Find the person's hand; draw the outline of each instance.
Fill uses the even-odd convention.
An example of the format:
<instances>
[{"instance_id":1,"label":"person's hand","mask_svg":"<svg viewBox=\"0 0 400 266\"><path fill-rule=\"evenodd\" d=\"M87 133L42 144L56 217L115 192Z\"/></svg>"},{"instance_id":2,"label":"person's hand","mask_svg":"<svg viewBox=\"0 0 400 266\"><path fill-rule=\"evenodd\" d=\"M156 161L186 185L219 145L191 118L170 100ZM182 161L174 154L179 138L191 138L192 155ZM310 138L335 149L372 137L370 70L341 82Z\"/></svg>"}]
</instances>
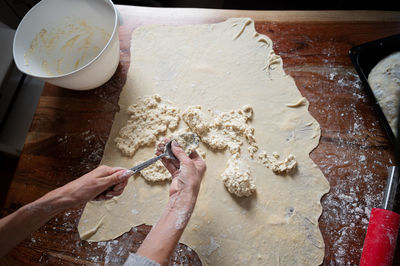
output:
<instances>
[{"instance_id":1,"label":"person's hand","mask_svg":"<svg viewBox=\"0 0 400 266\"><path fill-rule=\"evenodd\" d=\"M165 158L160 159L164 165L172 175L172 180L169 192L170 198L166 207L157 222L146 237L136 254L146 257L163 265L167 265L170 260L170 256L175 249L182 234L193 212L199 191L202 178L206 169L205 163L196 151L192 152L189 156L177 145L176 141L172 141L172 151L178 160L173 160ZM156 154L159 155L164 152L165 144L169 141L166 139L157 146Z\"/></svg>"},{"instance_id":2,"label":"person's hand","mask_svg":"<svg viewBox=\"0 0 400 266\"><path fill-rule=\"evenodd\" d=\"M3 256L19 243L25 239L34 231L44 224L50 219L59 213L77 204L84 203L95 198L100 199L110 198L121 194L128 181L133 172L120 167L116 168L112 168L107 166L101 166L77 179L65 185L46 194L40 198L20 208L15 212L1 219L0 220L0 257Z\"/></svg>"},{"instance_id":3,"label":"person's hand","mask_svg":"<svg viewBox=\"0 0 400 266\"><path fill-rule=\"evenodd\" d=\"M109 199L115 196L121 195L128 182L129 177L132 176L133 172L124 168L118 167L111 167L102 165L93 170L92 171L73 181L54 191L56 193L61 193L70 204L73 205L84 203L91 200L102 200Z\"/></svg>"},{"instance_id":4,"label":"person's hand","mask_svg":"<svg viewBox=\"0 0 400 266\"><path fill-rule=\"evenodd\" d=\"M174 154L179 161L169 159L164 157L161 161L171 174L172 176L172 181L170 187L169 194L171 198L177 196L183 192L185 194L189 194L192 196L197 197L199 191L202 178L206 169L206 165L204 161L198 153L194 150L188 157L182 148L180 148L176 141L173 141L171 147ZM159 155L164 152L165 146L169 139L163 139L165 140L158 145L156 154Z\"/></svg>"}]
</instances>

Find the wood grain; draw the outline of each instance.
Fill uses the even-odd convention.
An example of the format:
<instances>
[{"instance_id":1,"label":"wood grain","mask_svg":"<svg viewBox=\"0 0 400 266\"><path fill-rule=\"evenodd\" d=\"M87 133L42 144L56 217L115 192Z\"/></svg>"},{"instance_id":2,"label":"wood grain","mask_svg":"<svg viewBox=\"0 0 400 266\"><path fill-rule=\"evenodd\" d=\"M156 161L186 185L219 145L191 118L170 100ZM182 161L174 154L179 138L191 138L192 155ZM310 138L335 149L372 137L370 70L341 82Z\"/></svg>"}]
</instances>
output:
<instances>
[{"instance_id":1,"label":"wood grain","mask_svg":"<svg viewBox=\"0 0 400 266\"><path fill-rule=\"evenodd\" d=\"M114 114L119 110L118 103L119 95L125 82L130 60L130 39L132 31L138 26L151 23L174 24L210 23L222 21L230 17L250 17L256 20L256 30L269 36L274 41L274 49L283 59L285 71L294 78L299 90L310 102L309 112L320 122L322 134L319 146L309 155L321 169L331 185L331 191L321 199L323 210L319 225L326 243L324 265L358 264L366 231L369 212L372 207L379 207L387 174L386 170L393 160L393 153L387 138L374 112L348 56L349 49L358 44L395 34L400 32L400 12L344 11L249 11L193 9L164 9L118 6L123 22L119 32L121 51L120 65L111 80L99 88L84 92L71 91L46 84L34 117L33 122L8 195L3 215L10 213L23 205L95 168L99 163L112 125ZM82 264L89 265L107 263L117 264L125 260L129 251L135 251L151 227L143 225L134 228L114 241L95 243L81 241L76 229L83 206L79 206L58 215L0 260L1 265L35 264ZM192 250L180 244L173 257L174 262L196 265L200 264L198 257ZM400 261L400 252L396 250L396 262Z\"/></svg>"}]
</instances>

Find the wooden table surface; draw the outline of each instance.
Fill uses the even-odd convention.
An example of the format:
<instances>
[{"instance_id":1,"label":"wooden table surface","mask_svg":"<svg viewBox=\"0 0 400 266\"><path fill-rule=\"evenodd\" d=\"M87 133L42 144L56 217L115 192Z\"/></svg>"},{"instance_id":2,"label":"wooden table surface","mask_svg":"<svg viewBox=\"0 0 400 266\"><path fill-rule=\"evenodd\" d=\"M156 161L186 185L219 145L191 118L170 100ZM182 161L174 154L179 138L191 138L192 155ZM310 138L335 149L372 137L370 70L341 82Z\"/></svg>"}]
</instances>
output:
<instances>
[{"instance_id":1,"label":"wooden table surface","mask_svg":"<svg viewBox=\"0 0 400 266\"><path fill-rule=\"evenodd\" d=\"M388 167L393 161L392 149L380 123L371 106L348 55L349 49L356 45L394 34L400 33L400 12L348 11L248 11L193 9L162 9L122 6L117 6L124 20L119 32L121 51L120 65L111 80L101 87L90 91L80 92L67 90L46 84L34 117L2 214L5 215L95 168L99 164L112 124L114 115L118 110L118 99L125 81L130 62L130 39L133 29L144 24L186 24L219 22L231 17L250 17L255 20L257 31L273 39L275 52L283 58L285 71L294 78L300 91L310 102L309 111L321 125L322 135L319 146L309 155L321 169L331 185L331 191L322 198L323 211L319 224L326 244L324 265L355 264L359 262L364 237L366 232L370 210L381 203ZM143 240L150 227L141 225L113 241L88 244L80 239L76 228L84 206L78 206L58 215L20 244L4 258L0 260L1 265L40 264L73 264L122 263L130 251L135 251ZM176 262L200 264L197 255L180 245L171 259ZM400 252L396 250L396 260L400 262Z\"/></svg>"}]
</instances>

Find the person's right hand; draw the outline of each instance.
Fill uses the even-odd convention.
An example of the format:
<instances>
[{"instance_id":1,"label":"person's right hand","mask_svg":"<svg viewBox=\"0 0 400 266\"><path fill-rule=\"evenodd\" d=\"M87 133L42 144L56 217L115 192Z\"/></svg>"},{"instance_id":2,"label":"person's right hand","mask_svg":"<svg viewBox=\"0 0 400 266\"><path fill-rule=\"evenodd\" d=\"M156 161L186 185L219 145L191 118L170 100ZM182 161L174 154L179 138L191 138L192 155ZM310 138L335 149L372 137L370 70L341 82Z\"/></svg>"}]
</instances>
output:
<instances>
[{"instance_id":1,"label":"person's right hand","mask_svg":"<svg viewBox=\"0 0 400 266\"><path fill-rule=\"evenodd\" d=\"M129 177L133 175L133 172L127 169L119 167L111 167L102 165L79 178L57 189L50 192L52 194L58 194L63 196L68 203L72 206L92 200L104 200L109 199L115 196L119 196L123 191L128 182Z\"/></svg>"},{"instance_id":2,"label":"person's right hand","mask_svg":"<svg viewBox=\"0 0 400 266\"><path fill-rule=\"evenodd\" d=\"M161 161L171 174L172 176L172 180L169 192L170 198L178 197L182 194L193 196L197 198L202 178L206 170L206 165L204 161L198 153L194 150L188 157L182 148L178 145L176 141L173 141L171 146L174 154L179 161L168 159L164 157ZM168 139L164 139L164 141L158 145L156 154L159 155L163 152Z\"/></svg>"}]
</instances>

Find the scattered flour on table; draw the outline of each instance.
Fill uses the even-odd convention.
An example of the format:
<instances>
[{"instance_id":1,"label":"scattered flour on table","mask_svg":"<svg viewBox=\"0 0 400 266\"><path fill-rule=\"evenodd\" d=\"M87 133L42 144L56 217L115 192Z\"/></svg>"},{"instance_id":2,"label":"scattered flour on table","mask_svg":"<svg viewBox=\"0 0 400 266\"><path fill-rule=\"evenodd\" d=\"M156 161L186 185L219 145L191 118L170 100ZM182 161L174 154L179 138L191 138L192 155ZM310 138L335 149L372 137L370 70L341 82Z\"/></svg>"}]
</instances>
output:
<instances>
[{"instance_id":1,"label":"scattered flour on table","mask_svg":"<svg viewBox=\"0 0 400 266\"><path fill-rule=\"evenodd\" d=\"M104 147L106 142L101 135L91 131L92 130L87 130L81 133L77 136L83 141L82 146L82 155L80 159L80 164L86 171L90 171L98 165L102 158Z\"/></svg>"},{"instance_id":2,"label":"scattered flour on table","mask_svg":"<svg viewBox=\"0 0 400 266\"><path fill-rule=\"evenodd\" d=\"M357 265L359 257L348 254L361 254L363 241L356 239L361 231L366 232L370 215L371 209L380 206L383 198L383 186L386 176L377 176L378 169L386 168L392 161L384 162L381 149L371 149L371 147L378 146L381 136L377 134L377 123L366 119L365 109L360 109L361 105L369 105L369 100L361 85L359 78L353 69L339 68L332 66L331 71L323 73L315 73L314 79L309 82L309 89L324 87L329 92L313 99L325 107L314 111L323 115L327 120L321 123L322 137L328 136L327 149L324 153L324 159L318 164L325 176L330 179L331 191L323 197L321 201L324 209L321 219L329 229L322 231L327 239L331 239L332 245L327 251L327 256L334 258L330 261L325 261L325 265ZM348 128L339 128L340 120L346 120ZM335 109L329 104L333 102L342 102ZM355 151L348 153L348 149L355 150L358 156L354 157L350 156ZM349 96L349 100L343 101L343 95ZM335 87L335 94L330 93L331 87ZM382 193L376 194L376 191L382 191ZM374 112L371 106L370 111Z\"/></svg>"}]
</instances>

